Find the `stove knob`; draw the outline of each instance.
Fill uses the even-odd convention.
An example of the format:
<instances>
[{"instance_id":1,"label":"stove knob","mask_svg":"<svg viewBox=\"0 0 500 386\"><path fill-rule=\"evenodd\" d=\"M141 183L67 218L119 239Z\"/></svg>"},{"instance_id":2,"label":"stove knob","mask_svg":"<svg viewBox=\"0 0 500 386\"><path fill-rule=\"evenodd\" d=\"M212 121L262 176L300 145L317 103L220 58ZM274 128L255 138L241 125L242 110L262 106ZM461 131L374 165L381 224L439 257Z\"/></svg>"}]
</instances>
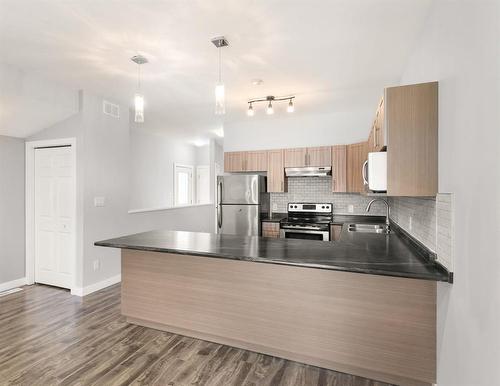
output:
<instances>
[{"instance_id":1,"label":"stove knob","mask_svg":"<svg viewBox=\"0 0 500 386\"><path fill-rule=\"evenodd\" d=\"M322 209L325 209L325 206L322 206Z\"/></svg>"}]
</instances>

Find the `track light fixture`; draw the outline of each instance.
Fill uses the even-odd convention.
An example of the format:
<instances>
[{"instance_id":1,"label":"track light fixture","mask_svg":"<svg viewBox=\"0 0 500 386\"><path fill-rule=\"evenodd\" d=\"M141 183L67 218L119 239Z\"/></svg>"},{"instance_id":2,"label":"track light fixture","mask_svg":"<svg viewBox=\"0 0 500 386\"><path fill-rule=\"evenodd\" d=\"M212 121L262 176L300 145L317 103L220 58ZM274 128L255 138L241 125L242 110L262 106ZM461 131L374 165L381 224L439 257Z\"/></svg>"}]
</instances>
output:
<instances>
[{"instance_id":1,"label":"track light fixture","mask_svg":"<svg viewBox=\"0 0 500 386\"><path fill-rule=\"evenodd\" d=\"M254 103L267 102L266 114L270 115L274 114L273 102L285 101L289 101L287 108L288 113L294 112L294 108L293 99L296 97L293 95L289 96L285 96L281 97L270 96L259 98L252 99L248 101L248 105L247 116L254 116L255 112L253 106Z\"/></svg>"}]
</instances>

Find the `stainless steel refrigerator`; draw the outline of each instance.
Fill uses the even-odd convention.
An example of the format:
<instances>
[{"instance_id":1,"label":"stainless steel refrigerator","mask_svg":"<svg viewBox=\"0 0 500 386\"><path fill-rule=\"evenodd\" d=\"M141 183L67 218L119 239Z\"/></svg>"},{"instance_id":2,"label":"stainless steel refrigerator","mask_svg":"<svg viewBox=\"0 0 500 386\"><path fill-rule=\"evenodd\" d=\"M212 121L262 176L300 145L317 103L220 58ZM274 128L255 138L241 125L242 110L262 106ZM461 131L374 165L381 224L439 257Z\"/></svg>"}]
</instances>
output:
<instances>
[{"instance_id":1,"label":"stainless steel refrigerator","mask_svg":"<svg viewBox=\"0 0 500 386\"><path fill-rule=\"evenodd\" d=\"M226 234L257 236L261 235L261 221L262 215L269 212L269 193L266 192L266 177L259 175L226 175L217 177L217 233Z\"/></svg>"}]
</instances>

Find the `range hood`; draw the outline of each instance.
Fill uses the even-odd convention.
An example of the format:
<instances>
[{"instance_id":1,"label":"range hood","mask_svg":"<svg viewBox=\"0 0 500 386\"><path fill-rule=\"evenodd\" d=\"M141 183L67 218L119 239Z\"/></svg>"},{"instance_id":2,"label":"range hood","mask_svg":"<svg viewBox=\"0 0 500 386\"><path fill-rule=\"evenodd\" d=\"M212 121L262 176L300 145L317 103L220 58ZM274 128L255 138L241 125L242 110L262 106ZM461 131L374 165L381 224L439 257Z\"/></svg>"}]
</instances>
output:
<instances>
[{"instance_id":1,"label":"range hood","mask_svg":"<svg viewBox=\"0 0 500 386\"><path fill-rule=\"evenodd\" d=\"M288 177L323 177L331 175L331 167L286 167L285 170L285 175Z\"/></svg>"}]
</instances>

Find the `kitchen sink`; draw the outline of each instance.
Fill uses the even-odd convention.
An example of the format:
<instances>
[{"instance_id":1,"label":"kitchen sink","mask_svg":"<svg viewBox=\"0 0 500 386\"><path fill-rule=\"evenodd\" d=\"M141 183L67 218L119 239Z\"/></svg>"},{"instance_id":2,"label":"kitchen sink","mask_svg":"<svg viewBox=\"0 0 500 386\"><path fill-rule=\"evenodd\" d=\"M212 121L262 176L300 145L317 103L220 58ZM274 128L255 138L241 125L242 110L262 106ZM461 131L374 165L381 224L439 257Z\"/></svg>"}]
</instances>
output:
<instances>
[{"instance_id":1,"label":"kitchen sink","mask_svg":"<svg viewBox=\"0 0 500 386\"><path fill-rule=\"evenodd\" d=\"M386 234L390 233L390 230L387 224L349 224L348 227L348 231L351 232L372 233Z\"/></svg>"}]
</instances>

